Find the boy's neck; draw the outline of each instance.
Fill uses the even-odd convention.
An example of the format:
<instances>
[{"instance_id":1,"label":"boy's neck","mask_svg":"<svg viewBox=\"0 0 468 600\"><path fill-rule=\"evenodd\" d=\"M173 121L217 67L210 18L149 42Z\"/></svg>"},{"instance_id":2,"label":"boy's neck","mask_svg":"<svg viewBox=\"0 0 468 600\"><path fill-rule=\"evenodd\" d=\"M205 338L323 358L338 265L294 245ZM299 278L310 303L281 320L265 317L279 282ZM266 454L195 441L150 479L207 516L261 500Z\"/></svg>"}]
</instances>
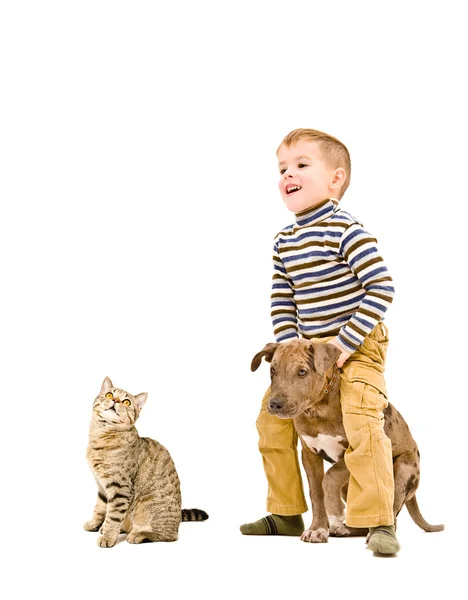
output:
<instances>
[{"instance_id":1,"label":"boy's neck","mask_svg":"<svg viewBox=\"0 0 468 600\"><path fill-rule=\"evenodd\" d=\"M313 222L318 222L322 220L333 213L339 201L334 198L328 198L323 201L305 209L295 214L297 225L313 224Z\"/></svg>"}]
</instances>

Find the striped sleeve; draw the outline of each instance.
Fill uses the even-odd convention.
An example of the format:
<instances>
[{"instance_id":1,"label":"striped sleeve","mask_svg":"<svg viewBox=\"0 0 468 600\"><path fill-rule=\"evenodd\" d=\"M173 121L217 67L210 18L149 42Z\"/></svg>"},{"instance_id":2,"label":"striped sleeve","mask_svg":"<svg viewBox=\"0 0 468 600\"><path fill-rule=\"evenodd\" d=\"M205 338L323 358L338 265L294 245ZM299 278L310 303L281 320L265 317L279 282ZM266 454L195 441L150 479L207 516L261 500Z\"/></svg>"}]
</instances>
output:
<instances>
[{"instance_id":1,"label":"striped sleeve","mask_svg":"<svg viewBox=\"0 0 468 600\"><path fill-rule=\"evenodd\" d=\"M358 309L345 326L341 328L337 341L349 352L354 352L364 339L383 318L384 314L393 299L394 293L393 281L383 260L377 248L377 240L362 228L361 224L353 223L343 233L340 244L340 254L347 263L360 282L363 288L363 296Z\"/></svg>"},{"instance_id":2,"label":"striped sleeve","mask_svg":"<svg viewBox=\"0 0 468 600\"><path fill-rule=\"evenodd\" d=\"M273 272L271 302L271 314L274 333L277 342L299 337L297 323L297 310L290 278L279 255L277 243L275 241L273 252Z\"/></svg>"}]
</instances>

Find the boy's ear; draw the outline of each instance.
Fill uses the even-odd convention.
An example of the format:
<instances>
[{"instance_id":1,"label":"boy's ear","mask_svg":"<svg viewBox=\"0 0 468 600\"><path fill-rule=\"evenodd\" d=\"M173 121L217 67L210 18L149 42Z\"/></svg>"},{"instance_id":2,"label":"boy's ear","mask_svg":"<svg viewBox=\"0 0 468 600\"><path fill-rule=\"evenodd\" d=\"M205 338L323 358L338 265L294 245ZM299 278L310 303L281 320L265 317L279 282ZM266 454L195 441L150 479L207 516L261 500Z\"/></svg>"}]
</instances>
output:
<instances>
[{"instance_id":1,"label":"boy's ear","mask_svg":"<svg viewBox=\"0 0 468 600\"><path fill-rule=\"evenodd\" d=\"M309 350L313 356L316 370L322 376L324 376L326 372L337 360L341 353L341 352L335 345L321 342L323 343L310 343Z\"/></svg>"},{"instance_id":2,"label":"boy's ear","mask_svg":"<svg viewBox=\"0 0 468 600\"><path fill-rule=\"evenodd\" d=\"M339 191L345 182L347 178L347 173L341 166L334 171L334 175L333 180L331 183L331 186L334 190Z\"/></svg>"},{"instance_id":3,"label":"boy's ear","mask_svg":"<svg viewBox=\"0 0 468 600\"><path fill-rule=\"evenodd\" d=\"M251 371L256 371L260 365L263 357L265 357L266 362L271 362L274 354L280 343L267 343L264 348L253 357L251 364Z\"/></svg>"},{"instance_id":4,"label":"boy's ear","mask_svg":"<svg viewBox=\"0 0 468 600\"><path fill-rule=\"evenodd\" d=\"M104 394L108 392L108 391L114 387L112 382L109 377L105 377L101 387L101 392L99 393Z\"/></svg>"}]
</instances>

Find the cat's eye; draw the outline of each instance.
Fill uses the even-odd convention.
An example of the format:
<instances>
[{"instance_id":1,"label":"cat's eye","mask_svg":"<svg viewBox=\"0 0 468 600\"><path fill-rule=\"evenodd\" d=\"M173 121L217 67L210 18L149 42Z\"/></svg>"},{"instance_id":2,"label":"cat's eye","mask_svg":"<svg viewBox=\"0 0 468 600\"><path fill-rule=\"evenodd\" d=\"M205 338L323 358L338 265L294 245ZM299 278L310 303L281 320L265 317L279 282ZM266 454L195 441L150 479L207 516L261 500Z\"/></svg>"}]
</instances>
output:
<instances>
[{"instance_id":1,"label":"cat's eye","mask_svg":"<svg viewBox=\"0 0 468 600\"><path fill-rule=\"evenodd\" d=\"M113 394L110 392L109 392L105 394L105 397L111 399L113 398Z\"/></svg>"},{"instance_id":2,"label":"cat's eye","mask_svg":"<svg viewBox=\"0 0 468 600\"><path fill-rule=\"evenodd\" d=\"M124 400L123 400L122 404L126 406L130 406L131 404L130 400L126 399Z\"/></svg>"}]
</instances>

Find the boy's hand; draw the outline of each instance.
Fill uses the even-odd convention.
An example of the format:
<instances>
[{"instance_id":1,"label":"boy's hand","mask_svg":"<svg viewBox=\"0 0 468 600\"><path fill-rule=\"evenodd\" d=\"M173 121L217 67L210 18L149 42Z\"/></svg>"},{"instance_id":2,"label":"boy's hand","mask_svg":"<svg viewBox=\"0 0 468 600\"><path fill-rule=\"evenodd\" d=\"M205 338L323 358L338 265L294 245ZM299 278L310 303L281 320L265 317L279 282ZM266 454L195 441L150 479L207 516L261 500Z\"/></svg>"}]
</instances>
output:
<instances>
[{"instance_id":1,"label":"boy's hand","mask_svg":"<svg viewBox=\"0 0 468 600\"><path fill-rule=\"evenodd\" d=\"M327 342L327 343L331 344L338 348L341 352L341 353L336 362L337 368L341 368L346 361L351 355L352 354L346 351L345 351L337 341L335 337Z\"/></svg>"}]
</instances>

